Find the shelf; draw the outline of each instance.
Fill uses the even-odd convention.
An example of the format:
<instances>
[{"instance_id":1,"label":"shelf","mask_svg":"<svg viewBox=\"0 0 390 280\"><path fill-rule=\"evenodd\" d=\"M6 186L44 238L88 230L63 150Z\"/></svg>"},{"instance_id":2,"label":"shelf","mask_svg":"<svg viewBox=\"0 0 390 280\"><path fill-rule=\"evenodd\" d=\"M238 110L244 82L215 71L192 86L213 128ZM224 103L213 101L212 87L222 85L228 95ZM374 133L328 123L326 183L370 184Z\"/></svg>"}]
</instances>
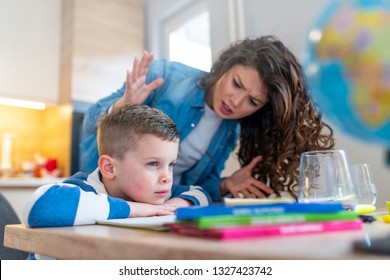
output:
<instances>
[{"instance_id":1,"label":"shelf","mask_svg":"<svg viewBox=\"0 0 390 280\"><path fill-rule=\"evenodd\" d=\"M3 187L32 187L34 188L39 187L43 185L58 182L60 182L64 180L64 178L53 178L49 177L43 178L33 178L28 177L24 178L0 178L0 188Z\"/></svg>"}]
</instances>

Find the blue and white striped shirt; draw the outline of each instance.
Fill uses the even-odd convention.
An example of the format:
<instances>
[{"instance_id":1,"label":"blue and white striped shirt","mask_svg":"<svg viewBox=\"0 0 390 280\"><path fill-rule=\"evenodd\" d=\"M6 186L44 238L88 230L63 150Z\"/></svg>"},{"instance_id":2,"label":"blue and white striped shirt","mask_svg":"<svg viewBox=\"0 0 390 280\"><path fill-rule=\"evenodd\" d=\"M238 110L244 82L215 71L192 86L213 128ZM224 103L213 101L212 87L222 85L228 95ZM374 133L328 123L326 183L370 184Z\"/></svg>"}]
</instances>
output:
<instances>
[{"instance_id":1,"label":"blue and white striped shirt","mask_svg":"<svg viewBox=\"0 0 390 280\"><path fill-rule=\"evenodd\" d=\"M130 217L131 209L128 203L123 198L116 198L108 195L100 178L100 173L98 168L93 173L89 174L79 172L60 183L44 185L36 190L24 210L22 220L24 224L30 227L49 227L94 224L99 220L125 218ZM211 199L207 192L200 187L196 186L190 186L174 185L171 190L171 194L169 198L182 198L190 201L195 205L207 205L211 203Z\"/></svg>"}]
</instances>

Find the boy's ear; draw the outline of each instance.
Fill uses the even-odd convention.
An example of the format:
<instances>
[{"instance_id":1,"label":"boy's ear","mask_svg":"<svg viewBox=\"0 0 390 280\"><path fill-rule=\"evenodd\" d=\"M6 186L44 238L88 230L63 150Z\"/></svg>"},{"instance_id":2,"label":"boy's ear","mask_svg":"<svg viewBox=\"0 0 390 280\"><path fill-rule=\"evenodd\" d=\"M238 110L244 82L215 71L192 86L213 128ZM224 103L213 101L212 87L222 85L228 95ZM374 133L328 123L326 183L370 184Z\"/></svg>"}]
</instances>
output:
<instances>
[{"instance_id":1,"label":"boy's ear","mask_svg":"<svg viewBox=\"0 0 390 280\"><path fill-rule=\"evenodd\" d=\"M107 155L103 155L99 157L98 164L102 176L108 179L113 179L115 176L114 166L114 162L113 158Z\"/></svg>"}]
</instances>

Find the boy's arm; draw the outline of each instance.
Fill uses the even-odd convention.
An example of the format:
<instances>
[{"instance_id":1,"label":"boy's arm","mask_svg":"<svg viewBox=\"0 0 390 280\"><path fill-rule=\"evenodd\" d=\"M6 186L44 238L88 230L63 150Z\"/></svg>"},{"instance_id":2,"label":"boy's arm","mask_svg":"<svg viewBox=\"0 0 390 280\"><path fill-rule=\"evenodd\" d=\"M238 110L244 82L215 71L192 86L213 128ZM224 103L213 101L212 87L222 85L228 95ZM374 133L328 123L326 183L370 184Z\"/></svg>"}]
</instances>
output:
<instances>
[{"instance_id":1,"label":"boy's arm","mask_svg":"<svg viewBox=\"0 0 390 280\"><path fill-rule=\"evenodd\" d=\"M52 185L45 185L37 189L25 207L22 219L25 225L32 227L74 226L72 225L93 224L98 220L118 218L127 218L130 214L130 206L125 200L112 197L102 193L96 193L94 190L86 191L74 184L61 183Z\"/></svg>"},{"instance_id":2,"label":"boy's arm","mask_svg":"<svg viewBox=\"0 0 390 280\"><path fill-rule=\"evenodd\" d=\"M159 216L168 215L173 215L175 210L177 207L176 205L170 204L156 205L144 203L136 202L128 202L131 208L131 211L130 218L141 217Z\"/></svg>"},{"instance_id":3,"label":"boy's arm","mask_svg":"<svg viewBox=\"0 0 390 280\"><path fill-rule=\"evenodd\" d=\"M194 205L198 205L205 206L211 204L211 199L209 195L202 187L198 186L192 186L174 185L172 188L172 193L170 199L166 201L166 204L173 204L179 207L184 207Z\"/></svg>"}]
</instances>

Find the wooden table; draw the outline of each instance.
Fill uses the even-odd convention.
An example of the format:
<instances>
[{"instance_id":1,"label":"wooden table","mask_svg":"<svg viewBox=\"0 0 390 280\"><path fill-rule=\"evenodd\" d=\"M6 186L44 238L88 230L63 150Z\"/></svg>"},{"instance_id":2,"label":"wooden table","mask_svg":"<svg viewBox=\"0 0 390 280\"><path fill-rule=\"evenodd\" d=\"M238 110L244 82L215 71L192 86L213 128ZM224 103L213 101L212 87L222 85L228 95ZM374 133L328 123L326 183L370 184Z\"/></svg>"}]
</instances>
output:
<instances>
[{"instance_id":1,"label":"wooden table","mask_svg":"<svg viewBox=\"0 0 390 280\"><path fill-rule=\"evenodd\" d=\"M116 259L136 259L140 260L153 259L164 259L168 260L179 259L186 260L191 259L195 260L216 259L267 259L271 260L284 259L389 259L389 256L383 255L366 254L355 252L352 248L352 241L376 237L388 236L390 232L390 225L382 222L376 222L372 224L364 224L364 229L360 231L351 231L332 233L326 233L280 237L273 237L235 241L220 241L182 236L169 232L157 232L145 230L103 225L89 225L69 227L43 228L30 229L22 225L6 225L5 234L4 246L30 252L34 252L60 259L99 259L103 260Z\"/></svg>"}]
</instances>

